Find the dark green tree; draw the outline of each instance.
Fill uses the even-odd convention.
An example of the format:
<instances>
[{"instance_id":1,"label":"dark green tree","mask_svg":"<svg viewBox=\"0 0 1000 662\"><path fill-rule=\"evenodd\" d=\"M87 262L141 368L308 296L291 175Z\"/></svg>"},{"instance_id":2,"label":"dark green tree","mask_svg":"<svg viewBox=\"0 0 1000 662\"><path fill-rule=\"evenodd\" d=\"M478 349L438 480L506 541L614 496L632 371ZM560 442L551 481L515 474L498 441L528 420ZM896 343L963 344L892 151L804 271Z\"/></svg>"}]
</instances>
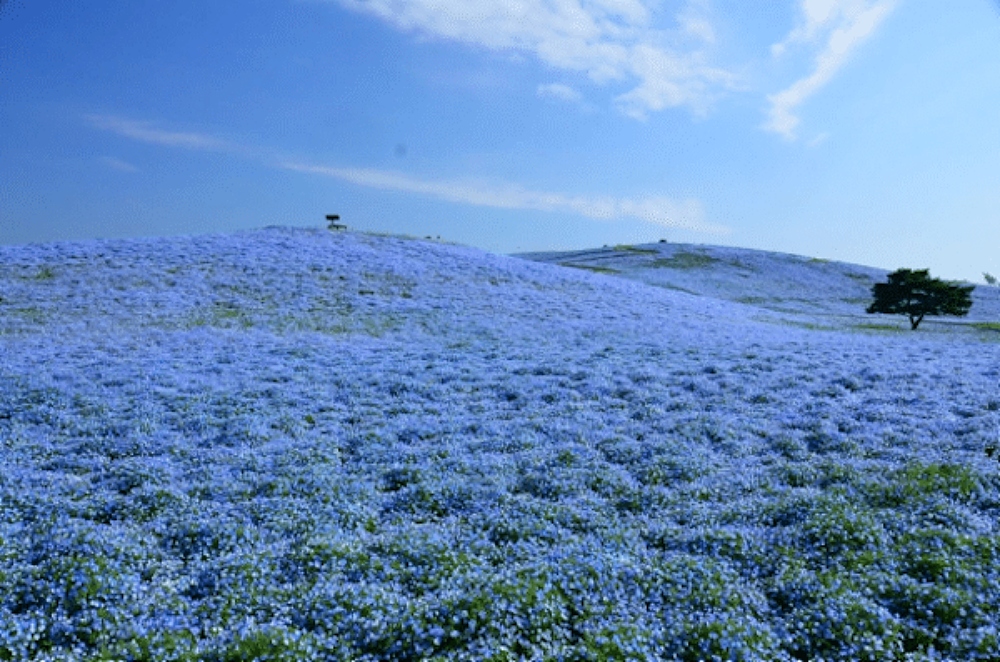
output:
<instances>
[{"instance_id":1,"label":"dark green tree","mask_svg":"<svg viewBox=\"0 0 1000 662\"><path fill-rule=\"evenodd\" d=\"M871 290L875 301L867 308L867 313L903 314L908 316L911 324L911 329L915 330L926 315L936 316L942 315L965 316L972 306L971 293L975 286L964 286L930 277L928 269L918 270L900 269L888 275L888 283L876 283Z\"/></svg>"}]
</instances>

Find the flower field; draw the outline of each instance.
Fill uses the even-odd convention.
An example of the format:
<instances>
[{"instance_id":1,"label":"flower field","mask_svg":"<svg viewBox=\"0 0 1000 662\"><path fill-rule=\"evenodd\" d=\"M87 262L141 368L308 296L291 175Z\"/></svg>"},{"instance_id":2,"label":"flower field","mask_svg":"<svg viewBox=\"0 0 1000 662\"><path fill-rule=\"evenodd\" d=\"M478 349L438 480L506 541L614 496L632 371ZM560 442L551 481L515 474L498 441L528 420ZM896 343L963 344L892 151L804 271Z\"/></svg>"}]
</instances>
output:
<instances>
[{"instance_id":1,"label":"flower field","mask_svg":"<svg viewBox=\"0 0 1000 662\"><path fill-rule=\"evenodd\" d=\"M0 660L332 660L339 661L426 660L1000 660L1000 462L986 451L1000 444L1000 349L995 332L889 333L812 320L804 311L781 313L611 276L436 243L351 233L270 228L229 235L0 247Z\"/></svg>"}]
</instances>

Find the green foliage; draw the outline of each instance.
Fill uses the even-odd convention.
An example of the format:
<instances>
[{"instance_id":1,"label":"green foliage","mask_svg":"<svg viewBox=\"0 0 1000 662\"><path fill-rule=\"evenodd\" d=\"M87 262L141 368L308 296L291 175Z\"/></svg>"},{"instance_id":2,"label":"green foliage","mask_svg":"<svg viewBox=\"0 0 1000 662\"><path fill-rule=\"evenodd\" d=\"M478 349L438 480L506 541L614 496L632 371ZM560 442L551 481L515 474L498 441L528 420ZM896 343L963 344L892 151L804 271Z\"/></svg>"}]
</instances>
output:
<instances>
[{"instance_id":1,"label":"green foliage","mask_svg":"<svg viewBox=\"0 0 1000 662\"><path fill-rule=\"evenodd\" d=\"M996 286L999 280L994 276L987 272L984 272L983 274L985 282L992 286Z\"/></svg>"},{"instance_id":2,"label":"green foliage","mask_svg":"<svg viewBox=\"0 0 1000 662\"><path fill-rule=\"evenodd\" d=\"M871 290L875 301L867 308L867 313L903 314L908 316L911 324L911 329L915 330L926 315L942 315L963 316L967 314L972 305L971 293L975 286L963 286L930 277L927 269L920 270L900 269L888 275L888 283L876 283Z\"/></svg>"},{"instance_id":3,"label":"green foliage","mask_svg":"<svg viewBox=\"0 0 1000 662\"><path fill-rule=\"evenodd\" d=\"M883 332L896 332L906 330L902 327L896 326L889 324L857 324L853 327L860 330Z\"/></svg>"},{"instance_id":4,"label":"green foliage","mask_svg":"<svg viewBox=\"0 0 1000 662\"><path fill-rule=\"evenodd\" d=\"M652 262L650 266L661 268L684 269L697 269L706 267L719 261L718 259L706 254L689 252L683 251L679 251L671 257L658 259Z\"/></svg>"},{"instance_id":5,"label":"green foliage","mask_svg":"<svg viewBox=\"0 0 1000 662\"><path fill-rule=\"evenodd\" d=\"M654 255L659 253L654 249L647 249L639 248L631 245L621 244L613 246L613 250L621 252L629 252L641 254L650 254Z\"/></svg>"},{"instance_id":6,"label":"green foliage","mask_svg":"<svg viewBox=\"0 0 1000 662\"><path fill-rule=\"evenodd\" d=\"M309 650L308 640L304 641L295 633L284 632L276 628L265 630L251 633L233 642L223 650L209 658L221 662L241 662L256 661L295 662L308 656Z\"/></svg>"},{"instance_id":7,"label":"green foliage","mask_svg":"<svg viewBox=\"0 0 1000 662\"><path fill-rule=\"evenodd\" d=\"M893 486L885 492L887 497L898 499L898 505L920 499L943 496L955 498L964 501L980 489L982 484L979 475L971 468L962 464L946 463L931 463L927 464L916 462L896 472L886 484Z\"/></svg>"},{"instance_id":8,"label":"green foliage","mask_svg":"<svg viewBox=\"0 0 1000 662\"><path fill-rule=\"evenodd\" d=\"M610 274L616 274L620 272L612 268L582 264L567 262L561 262L560 265L563 266L592 271L597 273Z\"/></svg>"}]
</instances>

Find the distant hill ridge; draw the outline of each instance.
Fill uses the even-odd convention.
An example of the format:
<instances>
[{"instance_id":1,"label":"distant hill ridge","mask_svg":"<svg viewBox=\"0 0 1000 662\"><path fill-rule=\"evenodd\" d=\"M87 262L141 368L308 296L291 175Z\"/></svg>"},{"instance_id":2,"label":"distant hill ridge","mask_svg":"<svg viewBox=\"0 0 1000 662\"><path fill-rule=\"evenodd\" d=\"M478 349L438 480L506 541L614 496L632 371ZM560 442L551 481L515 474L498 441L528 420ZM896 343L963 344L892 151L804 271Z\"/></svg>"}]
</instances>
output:
<instances>
[{"instance_id":1,"label":"distant hill ridge","mask_svg":"<svg viewBox=\"0 0 1000 662\"><path fill-rule=\"evenodd\" d=\"M873 323L885 323L895 318L865 314L865 308L871 301L871 285L885 280L888 270L871 267L777 252L722 246L662 242L650 244L613 246L577 251L519 253L516 257L627 278L659 287L746 304L778 313L817 315L832 318L848 317ZM934 318L939 323L994 321L1000 319L1000 288L979 285L973 293L973 307L966 318Z\"/></svg>"}]
</instances>

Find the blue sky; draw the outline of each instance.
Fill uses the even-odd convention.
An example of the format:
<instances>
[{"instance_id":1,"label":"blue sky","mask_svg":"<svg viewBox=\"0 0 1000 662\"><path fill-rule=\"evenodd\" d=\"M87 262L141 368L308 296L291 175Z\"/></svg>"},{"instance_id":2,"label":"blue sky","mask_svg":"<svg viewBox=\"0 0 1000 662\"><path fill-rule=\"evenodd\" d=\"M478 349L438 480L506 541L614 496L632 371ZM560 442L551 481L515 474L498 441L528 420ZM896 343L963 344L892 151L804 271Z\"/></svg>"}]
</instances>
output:
<instances>
[{"instance_id":1,"label":"blue sky","mask_svg":"<svg viewBox=\"0 0 1000 662\"><path fill-rule=\"evenodd\" d=\"M352 229L435 236L497 252L568 249L666 239L783 251L885 267L930 267L934 276L981 281L983 272L1000 273L1000 5L990 0L933 1L929 0L417 0L282 0L68 3L51 0L9 0L0 7L0 243L221 232L271 225L323 226L326 213L338 213Z\"/></svg>"}]
</instances>

